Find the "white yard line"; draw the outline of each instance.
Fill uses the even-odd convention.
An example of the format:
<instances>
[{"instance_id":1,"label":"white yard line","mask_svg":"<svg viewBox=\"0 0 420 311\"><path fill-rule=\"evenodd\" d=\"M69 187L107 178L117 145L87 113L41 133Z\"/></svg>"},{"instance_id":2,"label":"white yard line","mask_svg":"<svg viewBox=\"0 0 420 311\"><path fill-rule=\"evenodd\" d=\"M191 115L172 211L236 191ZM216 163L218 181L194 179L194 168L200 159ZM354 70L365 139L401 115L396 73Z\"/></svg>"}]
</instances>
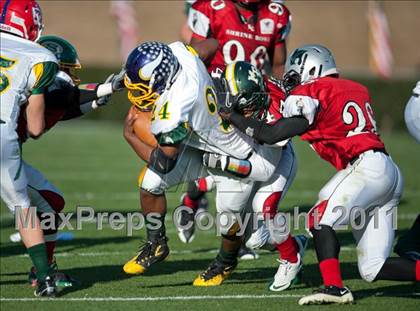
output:
<instances>
[{"instance_id":1,"label":"white yard line","mask_svg":"<svg viewBox=\"0 0 420 311\"><path fill-rule=\"evenodd\" d=\"M43 302L48 302L52 301L63 302L63 301L67 302L80 301L84 302L95 301L103 301L107 302L112 301L163 301L188 300L197 300L220 299L283 299L298 298L303 295L291 294L284 294L282 295L232 295L210 296L205 295L199 296L173 296L151 297L92 297L70 298L41 299L37 298L0 298L0 302L5 302L9 301L14 302L30 302L34 301Z\"/></svg>"},{"instance_id":2,"label":"white yard line","mask_svg":"<svg viewBox=\"0 0 420 311\"><path fill-rule=\"evenodd\" d=\"M198 300L221 299L229 300L232 299L284 299L299 298L304 295L292 294L283 294L281 295L228 295L212 296L208 295L196 296L173 296L151 297L96 297L56 298L52 299L40 298L11 298L1 297L0 302L110 302L114 301L118 302L133 301L179 301ZM419 297L420 293L394 293L398 296L415 297ZM370 296L375 297L379 297L384 293L378 292Z\"/></svg>"},{"instance_id":3,"label":"white yard line","mask_svg":"<svg viewBox=\"0 0 420 311\"><path fill-rule=\"evenodd\" d=\"M132 254L132 251L125 251L105 252L107 251L101 252L80 252L74 251L76 252L61 252L55 253L54 257L72 257L76 256L85 257L93 257L114 256L112 255L118 256L122 254ZM212 249L207 251L193 250L171 250L170 253L172 255L193 254L197 253L202 254L206 254L217 253L219 249ZM354 247L345 247L340 247L340 250L345 252L352 251L356 251ZM24 258L28 257L27 253L16 256L19 257ZM269 254L269 252L264 252L265 254Z\"/></svg>"}]
</instances>

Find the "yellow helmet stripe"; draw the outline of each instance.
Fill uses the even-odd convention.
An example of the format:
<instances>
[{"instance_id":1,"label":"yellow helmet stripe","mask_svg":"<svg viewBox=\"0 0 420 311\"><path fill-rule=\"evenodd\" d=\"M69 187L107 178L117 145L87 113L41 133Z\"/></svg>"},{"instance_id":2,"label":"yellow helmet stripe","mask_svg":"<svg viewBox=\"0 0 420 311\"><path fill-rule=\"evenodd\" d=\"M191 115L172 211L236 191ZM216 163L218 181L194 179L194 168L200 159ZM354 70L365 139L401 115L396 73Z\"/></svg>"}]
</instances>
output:
<instances>
[{"instance_id":1,"label":"yellow helmet stripe","mask_svg":"<svg viewBox=\"0 0 420 311\"><path fill-rule=\"evenodd\" d=\"M237 85L235 80L235 76L234 71L235 73L235 67L236 63L232 63L234 64L229 64L226 68L226 78L233 95L237 95L238 94L238 90Z\"/></svg>"}]
</instances>

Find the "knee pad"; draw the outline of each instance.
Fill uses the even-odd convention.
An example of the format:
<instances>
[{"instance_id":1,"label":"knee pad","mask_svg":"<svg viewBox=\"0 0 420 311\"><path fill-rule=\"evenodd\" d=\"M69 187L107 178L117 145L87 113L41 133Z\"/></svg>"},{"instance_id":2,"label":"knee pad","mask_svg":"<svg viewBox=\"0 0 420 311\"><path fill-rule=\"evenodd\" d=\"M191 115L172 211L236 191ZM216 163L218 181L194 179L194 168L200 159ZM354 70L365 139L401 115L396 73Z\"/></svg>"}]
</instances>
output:
<instances>
[{"instance_id":1,"label":"knee pad","mask_svg":"<svg viewBox=\"0 0 420 311\"><path fill-rule=\"evenodd\" d=\"M166 190L166 186L161 176L146 167L140 172L140 174L138 180L138 184L140 189L153 195L159 196L164 194L165 190Z\"/></svg>"}]
</instances>

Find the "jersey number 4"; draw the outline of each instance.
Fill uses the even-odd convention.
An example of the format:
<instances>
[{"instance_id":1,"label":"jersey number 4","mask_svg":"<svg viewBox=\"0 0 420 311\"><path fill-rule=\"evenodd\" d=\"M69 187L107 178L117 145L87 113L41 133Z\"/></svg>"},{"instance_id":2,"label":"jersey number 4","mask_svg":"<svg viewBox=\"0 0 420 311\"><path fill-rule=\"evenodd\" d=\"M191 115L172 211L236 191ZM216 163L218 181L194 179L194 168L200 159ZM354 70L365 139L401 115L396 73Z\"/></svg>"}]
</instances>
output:
<instances>
[{"instance_id":1,"label":"jersey number 4","mask_svg":"<svg viewBox=\"0 0 420 311\"><path fill-rule=\"evenodd\" d=\"M375 133L377 132L376 126L376 122L374 118L373 111L370 104L367 101L364 106L365 113L363 110L356 102L350 101L345 104L343 111L342 117L344 124L355 127L347 133L347 137L359 134L368 132Z\"/></svg>"}]
</instances>

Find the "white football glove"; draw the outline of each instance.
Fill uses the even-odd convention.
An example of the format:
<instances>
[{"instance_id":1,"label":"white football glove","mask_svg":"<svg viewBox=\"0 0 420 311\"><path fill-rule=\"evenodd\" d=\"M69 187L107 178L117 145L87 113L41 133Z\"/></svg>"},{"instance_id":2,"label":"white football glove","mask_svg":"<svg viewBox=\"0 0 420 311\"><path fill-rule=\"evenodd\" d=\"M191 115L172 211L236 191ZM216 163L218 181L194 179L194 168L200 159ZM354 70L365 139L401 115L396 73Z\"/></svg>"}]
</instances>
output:
<instances>
[{"instance_id":1,"label":"white football glove","mask_svg":"<svg viewBox=\"0 0 420 311\"><path fill-rule=\"evenodd\" d=\"M110 101L111 95L106 95L108 96L103 96L97 99L92 102L92 108L95 109L99 107L107 105Z\"/></svg>"},{"instance_id":2,"label":"white football glove","mask_svg":"<svg viewBox=\"0 0 420 311\"><path fill-rule=\"evenodd\" d=\"M124 78L126 71L123 67L119 73L110 75L106 81L104 82L107 83L111 83L113 92L120 91L124 89L125 87L124 82Z\"/></svg>"}]
</instances>

